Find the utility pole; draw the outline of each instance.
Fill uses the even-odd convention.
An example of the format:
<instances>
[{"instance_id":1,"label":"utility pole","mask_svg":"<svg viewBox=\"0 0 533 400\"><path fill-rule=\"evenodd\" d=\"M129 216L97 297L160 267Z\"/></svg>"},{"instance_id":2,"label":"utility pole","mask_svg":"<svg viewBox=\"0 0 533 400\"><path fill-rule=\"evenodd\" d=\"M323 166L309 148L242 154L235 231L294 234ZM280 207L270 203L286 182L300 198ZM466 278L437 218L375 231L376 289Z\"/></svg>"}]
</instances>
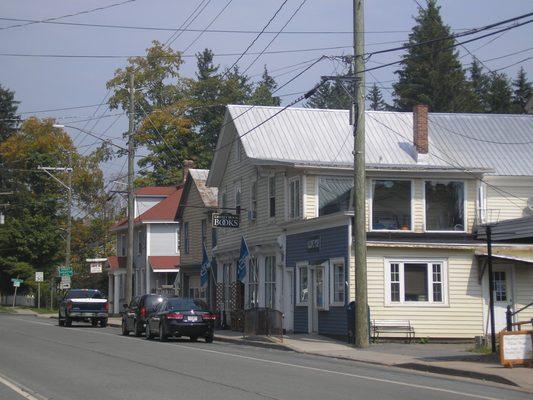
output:
<instances>
[{"instance_id":1,"label":"utility pole","mask_svg":"<svg viewBox=\"0 0 533 400\"><path fill-rule=\"evenodd\" d=\"M70 151L68 153L68 166L67 170L68 174L67 183L67 207L68 211L67 230L66 245L65 262L65 267L70 269L71 261L71 245L72 223L72 155Z\"/></svg>"},{"instance_id":2,"label":"utility pole","mask_svg":"<svg viewBox=\"0 0 533 400\"><path fill-rule=\"evenodd\" d=\"M133 181L134 169L134 141L133 141L135 109L134 102L134 78L133 71L131 71L129 77L129 92L130 96L129 107L129 120L128 143L128 221L127 260L126 283L126 302L129 304L132 298L133 292L133 257L134 213Z\"/></svg>"},{"instance_id":3,"label":"utility pole","mask_svg":"<svg viewBox=\"0 0 533 400\"><path fill-rule=\"evenodd\" d=\"M354 225L352 231L352 241L354 249L355 263L356 322L355 331L355 346L359 348L369 347L369 330L367 308L367 277L366 242L365 188L366 184L365 161L365 110L364 41L364 0L353 0L353 34L354 48L353 69L355 77L353 88L351 115L351 122L353 126L354 138Z\"/></svg>"},{"instance_id":4,"label":"utility pole","mask_svg":"<svg viewBox=\"0 0 533 400\"><path fill-rule=\"evenodd\" d=\"M494 281L492 259L492 229L491 225L486 225L487 254L488 269L489 291L489 311L490 315L491 337L491 349L492 353L496 353L496 334L495 329L494 306Z\"/></svg>"}]
</instances>

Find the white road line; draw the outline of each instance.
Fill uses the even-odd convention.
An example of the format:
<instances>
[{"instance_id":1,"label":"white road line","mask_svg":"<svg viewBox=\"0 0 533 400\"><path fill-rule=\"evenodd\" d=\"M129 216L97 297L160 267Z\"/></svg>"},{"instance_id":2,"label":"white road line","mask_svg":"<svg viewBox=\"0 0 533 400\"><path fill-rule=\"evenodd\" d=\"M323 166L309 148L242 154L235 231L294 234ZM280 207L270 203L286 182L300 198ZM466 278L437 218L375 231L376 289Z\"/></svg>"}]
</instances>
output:
<instances>
[{"instance_id":1,"label":"white road line","mask_svg":"<svg viewBox=\"0 0 533 400\"><path fill-rule=\"evenodd\" d=\"M437 392L446 393L467 397L486 400L503 400L498 398L481 395L472 394L453 390L428 386L369 376L349 373L289 363L236 354L219 351L193 347L170 343L158 343L158 345L165 345L173 347L177 347L191 351L197 351L227 356L230 357L244 359L257 362L313 371L356 378L364 380L392 384ZM69 329L64 331L90 333L103 335L107 335L122 339L128 340L128 337L122 336L115 334L104 332L100 332L81 330ZM56 326L52 324L17 318L19 320L27 322L50 326ZM139 341L147 344L154 343L147 341Z\"/></svg>"},{"instance_id":2,"label":"white road line","mask_svg":"<svg viewBox=\"0 0 533 400\"><path fill-rule=\"evenodd\" d=\"M0 383L4 384L6 386L26 399L31 400L46 400L45 398L41 396L37 397L33 394L30 393L19 384L1 374L0 375Z\"/></svg>"}]
</instances>

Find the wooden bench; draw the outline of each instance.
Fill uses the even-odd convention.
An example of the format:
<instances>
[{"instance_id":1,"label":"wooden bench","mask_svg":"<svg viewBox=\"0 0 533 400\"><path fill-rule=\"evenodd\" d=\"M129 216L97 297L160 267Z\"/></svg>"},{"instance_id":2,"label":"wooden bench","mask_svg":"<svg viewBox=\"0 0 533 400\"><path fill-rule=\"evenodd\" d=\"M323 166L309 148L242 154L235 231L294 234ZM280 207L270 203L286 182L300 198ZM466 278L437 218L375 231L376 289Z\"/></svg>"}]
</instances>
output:
<instances>
[{"instance_id":1,"label":"wooden bench","mask_svg":"<svg viewBox=\"0 0 533 400\"><path fill-rule=\"evenodd\" d=\"M415 337L415 331L409 320L371 320L371 326L372 338L374 342L378 342L381 333L402 333L406 334L410 344Z\"/></svg>"}]
</instances>

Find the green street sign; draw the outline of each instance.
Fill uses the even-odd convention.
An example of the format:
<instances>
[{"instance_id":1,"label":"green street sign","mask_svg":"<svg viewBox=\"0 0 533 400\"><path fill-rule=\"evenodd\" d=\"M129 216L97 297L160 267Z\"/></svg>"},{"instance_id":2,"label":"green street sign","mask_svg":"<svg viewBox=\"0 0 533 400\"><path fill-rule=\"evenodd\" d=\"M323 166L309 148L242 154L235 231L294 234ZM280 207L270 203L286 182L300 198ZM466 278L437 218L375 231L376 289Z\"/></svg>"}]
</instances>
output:
<instances>
[{"instance_id":1,"label":"green street sign","mask_svg":"<svg viewBox=\"0 0 533 400\"><path fill-rule=\"evenodd\" d=\"M73 270L72 268L60 267L59 270L59 275L62 276L73 276Z\"/></svg>"}]
</instances>

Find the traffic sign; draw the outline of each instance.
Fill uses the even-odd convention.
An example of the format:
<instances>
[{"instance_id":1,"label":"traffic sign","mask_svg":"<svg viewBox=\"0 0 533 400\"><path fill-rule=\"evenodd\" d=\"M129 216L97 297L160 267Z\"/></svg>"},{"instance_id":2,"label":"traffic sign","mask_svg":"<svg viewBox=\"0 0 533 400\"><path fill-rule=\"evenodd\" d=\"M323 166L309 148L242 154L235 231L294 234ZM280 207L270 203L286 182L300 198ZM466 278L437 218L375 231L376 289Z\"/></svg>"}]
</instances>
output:
<instances>
[{"instance_id":1,"label":"traffic sign","mask_svg":"<svg viewBox=\"0 0 533 400\"><path fill-rule=\"evenodd\" d=\"M23 282L23 280L21 279L16 278L12 278L11 280L13 284L14 287L20 287L20 286Z\"/></svg>"},{"instance_id":2,"label":"traffic sign","mask_svg":"<svg viewBox=\"0 0 533 400\"><path fill-rule=\"evenodd\" d=\"M70 289L71 285L70 283L65 283L61 282L59 287L61 290Z\"/></svg>"},{"instance_id":3,"label":"traffic sign","mask_svg":"<svg viewBox=\"0 0 533 400\"><path fill-rule=\"evenodd\" d=\"M73 269L70 267L60 267L59 270L59 274L61 277L66 276L73 276Z\"/></svg>"},{"instance_id":4,"label":"traffic sign","mask_svg":"<svg viewBox=\"0 0 533 400\"><path fill-rule=\"evenodd\" d=\"M35 282L43 282L44 280L44 272L35 272Z\"/></svg>"}]
</instances>

